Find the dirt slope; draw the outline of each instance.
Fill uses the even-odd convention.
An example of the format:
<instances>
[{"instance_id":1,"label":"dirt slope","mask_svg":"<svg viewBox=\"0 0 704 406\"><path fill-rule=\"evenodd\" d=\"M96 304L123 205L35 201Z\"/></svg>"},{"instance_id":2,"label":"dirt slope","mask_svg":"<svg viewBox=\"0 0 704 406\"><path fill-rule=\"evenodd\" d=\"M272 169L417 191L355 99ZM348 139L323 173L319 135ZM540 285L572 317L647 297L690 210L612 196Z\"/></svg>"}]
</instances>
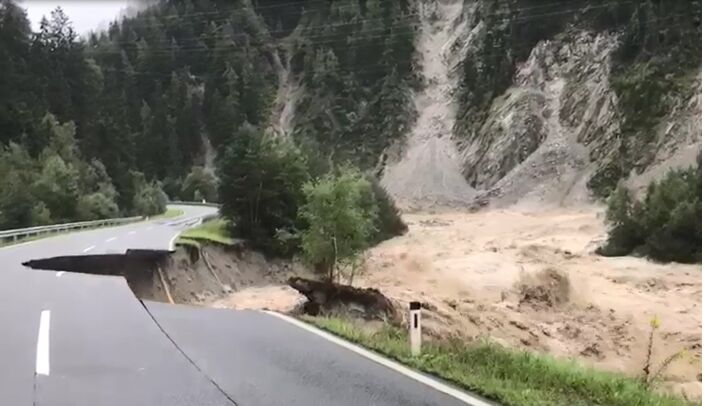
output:
<instances>
[{"instance_id":1,"label":"dirt slope","mask_svg":"<svg viewBox=\"0 0 704 406\"><path fill-rule=\"evenodd\" d=\"M445 1L441 2L421 2L419 7L422 23L416 46L425 87L414 95L415 107L419 115L406 143L405 153L400 161L387 166L381 183L396 199L400 206L407 208L419 208L439 206L458 206L467 205L473 198L475 193L463 177L458 153L451 138L456 111L453 99L453 90L457 85L457 79L451 72L452 60L456 57L450 47L462 29L461 18L464 10L461 1Z\"/></svg>"}]
</instances>

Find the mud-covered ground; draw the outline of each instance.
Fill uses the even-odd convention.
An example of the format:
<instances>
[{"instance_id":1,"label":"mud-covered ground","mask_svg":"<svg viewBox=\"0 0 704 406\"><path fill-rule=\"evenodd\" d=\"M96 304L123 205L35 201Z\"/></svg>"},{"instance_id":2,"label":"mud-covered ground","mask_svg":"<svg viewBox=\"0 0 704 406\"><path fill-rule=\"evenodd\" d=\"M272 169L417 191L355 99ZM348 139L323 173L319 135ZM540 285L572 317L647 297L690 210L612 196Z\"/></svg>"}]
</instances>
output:
<instances>
[{"instance_id":1,"label":"mud-covered ground","mask_svg":"<svg viewBox=\"0 0 704 406\"><path fill-rule=\"evenodd\" d=\"M662 377L667 388L693 399L701 394L701 265L661 264L634 257L604 258L593 253L607 235L601 212L595 208L524 212L515 208L508 210L404 215L410 229L407 234L382 243L368 252L361 273L355 277L355 286L377 288L403 308L409 300L421 300L424 304L424 335L429 338L461 337L468 340L485 337L508 346L575 359L584 364L640 376L644 365L651 320L656 316L661 324L655 335L653 370L667 357L681 350L684 355L669 366ZM233 293L224 295L200 260L195 272L185 257L179 257L167 273L178 298L193 303L224 308L292 311L304 299L284 283L288 276L305 272L303 266L269 262L259 255L245 252L238 255L209 248L210 262L222 281L233 288Z\"/></svg>"},{"instance_id":2,"label":"mud-covered ground","mask_svg":"<svg viewBox=\"0 0 704 406\"><path fill-rule=\"evenodd\" d=\"M683 350L685 355L673 363L663 375L667 385L678 393L699 397L701 392L701 265L660 264L634 257L608 258L597 256L593 252L607 234L599 209L522 212L514 209L466 213L412 214L405 216L410 229L406 235L388 241L370 251L360 284L377 287L387 295L403 303L414 299L426 302L425 333L437 337L459 336L465 338L488 337L514 348L522 348L578 359L586 364L636 375L640 373L644 365L651 319L656 316L660 322L654 345L654 360L656 365L675 352Z\"/></svg>"}]
</instances>

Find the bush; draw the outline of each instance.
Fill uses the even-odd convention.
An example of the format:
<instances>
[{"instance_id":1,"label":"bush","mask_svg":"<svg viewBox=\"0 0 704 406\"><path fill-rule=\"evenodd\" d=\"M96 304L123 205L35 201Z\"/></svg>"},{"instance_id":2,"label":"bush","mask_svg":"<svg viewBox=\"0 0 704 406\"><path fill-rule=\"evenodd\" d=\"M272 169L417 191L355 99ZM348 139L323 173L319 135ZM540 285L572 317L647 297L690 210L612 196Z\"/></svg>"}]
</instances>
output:
<instances>
[{"instance_id":1,"label":"bush","mask_svg":"<svg viewBox=\"0 0 704 406\"><path fill-rule=\"evenodd\" d=\"M31 223L35 226L48 225L52 223L51 213L43 202L37 202L31 209Z\"/></svg>"},{"instance_id":2,"label":"bush","mask_svg":"<svg viewBox=\"0 0 704 406\"><path fill-rule=\"evenodd\" d=\"M145 183L138 188L133 199L133 210L137 215L148 216L157 215L166 212L167 197L157 182L153 182L151 183Z\"/></svg>"},{"instance_id":3,"label":"bush","mask_svg":"<svg viewBox=\"0 0 704 406\"><path fill-rule=\"evenodd\" d=\"M340 275L342 269L349 266L354 270L356 260L360 252L368 247L375 230L378 209L375 201L369 199L373 194L370 184L358 170L349 168L342 168L337 175L330 173L321 179L307 183L302 187L307 201L300 209L299 216L307 226L301 234L302 251L310 264L330 282Z\"/></svg>"},{"instance_id":4,"label":"bush","mask_svg":"<svg viewBox=\"0 0 704 406\"><path fill-rule=\"evenodd\" d=\"M221 214L232 224L235 235L248 240L252 247L261 250L267 254L278 256L289 256L294 254L298 247L296 238L278 238L283 235L295 235L297 228L297 215L299 207L304 201L302 186L309 178L306 161L298 149L290 141L265 137L260 130L245 129L239 131L235 136L218 163L219 197L222 202Z\"/></svg>"},{"instance_id":5,"label":"bush","mask_svg":"<svg viewBox=\"0 0 704 406\"><path fill-rule=\"evenodd\" d=\"M698 166L683 170L670 171L664 179L649 185L646 197L643 201L634 200L626 188L621 186L613 193L608 202L607 219L610 224L609 237L606 245L598 250L600 254L610 256L626 255L633 253L645 255L657 260L683 262L688 263L701 261L701 159Z\"/></svg>"},{"instance_id":6,"label":"bush","mask_svg":"<svg viewBox=\"0 0 704 406\"><path fill-rule=\"evenodd\" d=\"M38 200L44 202L51 214L53 222L69 222L75 219L75 212L80 192L78 181L79 177L78 172L72 164L65 162L59 155L53 155L47 158L37 180L32 186L34 197Z\"/></svg>"},{"instance_id":7,"label":"bush","mask_svg":"<svg viewBox=\"0 0 704 406\"><path fill-rule=\"evenodd\" d=\"M371 176L366 178L370 184L370 196L366 199L370 201L378 208L378 215L376 218L374 231L371 237L371 241L372 245L399 235L403 235L408 229L407 225L403 221L393 199L374 177Z\"/></svg>"},{"instance_id":8,"label":"bush","mask_svg":"<svg viewBox=\"0 0 704 406\"><path fill-rule=\"evenodd\" d=\"M80 197L77 206L77 215L80 220L86 221L110 218L114 218L118 216L119 210L116 202L101 192L98 192Z\"/></svg>"},{"instance_id":9,"label":"bush","mask_svg":"<svg viewBox=\"0 0 704 406\"><path fill-rule=\"evenodd\" d=\"M213 202L217 201L217 189L215 177L200 166L194 166L183 182L180 195L182 200L187 201L199 201L203 199L209 202Z\"/></svg>"}]
</instances>

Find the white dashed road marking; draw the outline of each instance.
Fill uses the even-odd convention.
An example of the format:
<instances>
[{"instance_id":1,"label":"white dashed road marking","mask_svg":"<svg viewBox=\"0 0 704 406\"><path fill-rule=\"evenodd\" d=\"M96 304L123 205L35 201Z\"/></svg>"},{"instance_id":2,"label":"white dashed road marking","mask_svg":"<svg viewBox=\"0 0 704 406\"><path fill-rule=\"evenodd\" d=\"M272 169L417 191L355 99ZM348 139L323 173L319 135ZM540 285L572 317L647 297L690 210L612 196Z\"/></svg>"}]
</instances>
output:
<instances>
[{"instance_id":1,"label":"white dashed road marking","mask_svg":"<svg viewBox=\"0 0 704 406\"><path fill-rule=\"evenodd\" d=\"M128 234L128 235L132 235L136 234L136 231L130 231Z\"/></svg>"},{"instance_id":2,"label":"white dashed road marking","mask_svg":"<svg viewBox=\"0 0 704 406\"><path fill-rule=\"evenodd\" d=\"M85 253L86 253L94 249L95 247L95 245L88 247L82 251L84 252Z\"/></svg>"},{"instance_id":3,"label":"white dashed road marking","mask_svg":"<svg viewBox=\"0 0 704 406\"><path fill-rule=\"evenodd\" d=\"M62 271L60 271L56 273L56 277L60 277L66 272Z\"/></svg>"},{"instance_id":4,"label":"white dashed road marking","mask_svg":"<svg viewBox=\"0 0 704 406\"><path fill-rule=\"evenodd\" d=\"M104 242L109 243L113 241L116 240L117 237L112 237L108 239Z\"/></svg>"},{"instance_id":5,"label":"white dashed road marking","mask_svg":"<svg viewBox=\"0 0 704 406\"><path fill-rule=\"evenodd\" d=\"M48 376L50 371L49 356L49 341L50 317L51 315L50 310L42 310L40 317L36 355L36 369L35 367L36 374Z\"/></svg>"}]
</instances>

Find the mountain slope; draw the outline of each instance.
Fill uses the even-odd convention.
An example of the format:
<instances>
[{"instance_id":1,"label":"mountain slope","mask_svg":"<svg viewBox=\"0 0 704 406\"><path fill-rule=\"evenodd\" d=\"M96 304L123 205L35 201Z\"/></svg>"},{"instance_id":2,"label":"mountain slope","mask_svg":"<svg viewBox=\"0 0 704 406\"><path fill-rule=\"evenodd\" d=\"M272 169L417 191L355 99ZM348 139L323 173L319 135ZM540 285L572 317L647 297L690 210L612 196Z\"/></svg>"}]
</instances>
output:
<instances>
[{"instance_id":1,"label":"mountain slope","mask_svg":"<svg viewBox=\"0 0 704 406\"><path fill-rule=\"evenodd\" d=\"M562 204L607 196L619 180L649 172L654 168L693 164L701 144L700 74L701 58L701 1L660 2L574 1L558 5L545 1L466 1L465 16L469 21L465 36L472 44L462 65L463 77L457 94L461 112L455 130L455 138L461 145L465 175L473 186L484 191L478 203L482 205L492 201L499 205L523 202Z\"/></svg>"},{"instance_id":2,"label":"mountain slope","mask_svg":"<svg viewBox=\"0 0 704 406\"><path fill-rule=\"evenodd\" d=\"M34 34L21 10L12 0L0 0L0 143L6 152L2 172L8 180L0 207L27 207L12 226L136 211L141 189L185 199L183 184L189 173L213 172L215 156L236 138L252 133L251 129L292 138L306 155L314 177L346 161L373 173L407 207L576 204L607 196L622 179L639 189L671 168L695 162L701 142L701 1L541 0L304 0L281 3L273 0L163 0L85 40L78 39L65 16L58 12ZM40 186L77 170L82 180L76 185L65 181L65 196ZM50 141L61 127L70 133L75 153L60 152ZM84 216L55 202L77 207L80 195L95 195L84 202ZM45 200L44 206L22 203L29 200Z\"/></svg>"},{"instance_id":3,"label":"mountain slope","mask_svg":"<svg viewBox=\"0 0 704 406\"><path fill-rule=\"evenodd\" d=\"M422 21L416 43L416 52L418 56L423 87L414 93L413 102L418 116L406 139L405 150L396 161L388 160L382 183L387 190L404 206L416 207L430 207L438 205L461 204L473 200L474 192L463 177L458 153L452 140L452 129L455 121L456 107L452 95L459 79L451 71L453 62L460 54L452 46L463 31L465 24L459 20L463 12L463 5L458 2L451 3L421 2L416 7Z\"/></svg>"}]
</instances>

